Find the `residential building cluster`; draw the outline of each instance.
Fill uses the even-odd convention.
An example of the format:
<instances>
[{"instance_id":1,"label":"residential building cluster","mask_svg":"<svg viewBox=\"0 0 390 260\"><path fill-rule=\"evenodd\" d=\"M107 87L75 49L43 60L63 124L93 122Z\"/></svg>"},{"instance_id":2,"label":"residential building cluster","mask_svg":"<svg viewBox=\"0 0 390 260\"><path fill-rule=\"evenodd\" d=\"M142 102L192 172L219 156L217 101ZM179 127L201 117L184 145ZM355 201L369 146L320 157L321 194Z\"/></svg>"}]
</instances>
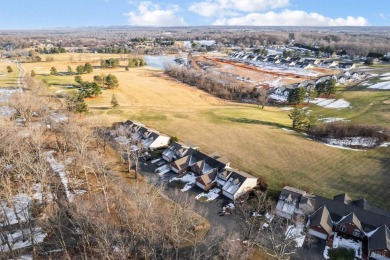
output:
<instances>
[{"instance_id":1,"label":"residential building cluster","mask_svg":"<svg viewBox=\"0 0 390 260\"><path fill-rule=\"evenodd\" d=\"M352 242L337 246L341 247L349 247L356 250L356 257L363 259L376 259L381 260L390 259L390 212L372 206L369 202L364 199L352 200L346 193L337 195L330 199L308 193L303 190L287 186L281 191L276 208L276 214L282 217L289 219L293 218L297 215L308 215L308 219L307 224L308 234L326 241L329 248L336 247L335 241L350 240Z\"/></svg>"}]
</instances>

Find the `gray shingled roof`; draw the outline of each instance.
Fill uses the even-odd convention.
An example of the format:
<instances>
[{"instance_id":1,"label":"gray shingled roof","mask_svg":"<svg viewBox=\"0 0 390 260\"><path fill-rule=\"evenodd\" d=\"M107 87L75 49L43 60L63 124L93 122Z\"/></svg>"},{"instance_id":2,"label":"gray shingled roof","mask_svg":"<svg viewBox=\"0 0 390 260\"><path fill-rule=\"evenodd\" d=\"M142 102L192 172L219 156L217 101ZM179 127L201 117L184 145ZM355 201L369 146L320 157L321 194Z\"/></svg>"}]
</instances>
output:
<instances>
[{"instance_id":1,"label":"gray shingled roof","mask_svg":"<svg viewBox=\"0 0 390 260\"><path fill-rule=\"evenodd\" d=\"M337 224L341 225L346 224L353 223L360 231L364 231L363 230L360 220L357 217L352 211L351 213L345 216L340 220L339 220Z\"/></svg>"},{"instance_id":2,"label":"gray shingled roof","mask_svg":"<svg viewBox=\"0 0 390 260\"><path fill-rule=\"evenodd\" d=\"M377 229L371 236L369 239L368 246L369 250L381 250L385 249L390 250L390 232L389 228L385 225L383 225Z\"/></svg>"},{"instance_id":3,"label":"gray shingled roof","mask_svg":"<svg viewBox=\"0 0 390 260\"><path fill-rule=\"evenodd\" d=\"M336 200L344 203L345 204L350 204L351 200L352 202L351 198L347 195L349 194L344 193L342 194L340 194L333 197L333 200Z\"/></svg>"},{"instance_id":4,"label":"gray shingled roof","mask_svg":"<svg viewBox=\"0 0 390 260\"><path fill-rule=\"evenodd\" d=\"M340 218L347 215L352 212L356 214L363 226L368 226L366 229L371 230L383 224L390 226L390 217L384 214L381 214L378 212L369 211L352 204L345 204L339 201L326 198L319 196L315 196L314 204L315 210L322 206L326 206L331 213L332 219Z\"/></svg>"},{"instance_id":5,"label":"gray shingled roof","mask_svg":"<svg viewBox=\"0 0 390 260\"><path fill-rule=\"evenodd\" d=\"M329 234L327 235L331 235L333 226L332 220L330 214L328 210L325 206L323 206L316 211L313 214L310 218L310 226L320 226Z\"/></svg>"}]
</instances>

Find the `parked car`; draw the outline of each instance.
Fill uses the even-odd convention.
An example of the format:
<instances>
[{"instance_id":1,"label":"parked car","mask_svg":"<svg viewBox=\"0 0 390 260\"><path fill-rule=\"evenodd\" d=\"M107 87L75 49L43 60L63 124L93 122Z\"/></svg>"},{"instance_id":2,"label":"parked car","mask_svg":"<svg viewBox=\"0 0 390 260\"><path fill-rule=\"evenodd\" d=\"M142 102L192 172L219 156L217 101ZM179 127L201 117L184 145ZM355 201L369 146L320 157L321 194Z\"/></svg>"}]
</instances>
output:
<instances>
[{"instance_id":1,"label":"parked car","mask_svg":"<svg viewBox=\"0 0 390 260\"><path fill-rule=\"evenodd\" d=\"M161 166L165 164L166 162L163 160L160 161L156 163L158 164L155 165L160 166Z\"/></svg>"},{"instance_id":2,"label":"parked car","mask_svg":"<svg viewBox=\"0 0 390 260\"><path fill-rule=\"evenodd\" d=\"M144 156L140 158L142 162L147 162L152 160L152 157L150 156Z\"/></svg>"}]
</instances>

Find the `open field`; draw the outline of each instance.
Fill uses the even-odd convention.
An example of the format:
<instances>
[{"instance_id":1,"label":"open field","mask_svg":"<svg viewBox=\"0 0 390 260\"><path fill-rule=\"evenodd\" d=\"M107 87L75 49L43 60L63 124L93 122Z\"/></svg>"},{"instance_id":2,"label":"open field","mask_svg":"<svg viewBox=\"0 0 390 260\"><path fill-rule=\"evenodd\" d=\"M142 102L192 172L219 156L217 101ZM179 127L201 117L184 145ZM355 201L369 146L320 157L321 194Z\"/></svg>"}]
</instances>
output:
<instances>
[{"instance_id":1,"label":"open field","mask_svg":"<svg viewBox=\"0 0 390 260\"><path fill-rule=\"evenodd\" d=\"M181 141L197 145L203 150L210 153L216 151L229 157L232 162L232 166L266 178L272 189L278 189L287 184L302 188L323 195L330 196L345 192L349 193L353 199L364 197L376 205L390 209L388 201L390 181L390 148L382 148L361 152L332 148L320 143L309 140L304 136L282 129L290 126L290 120L287 112L275 107L267 107L263 110L254 105L231 103L213 97L206 93L166 77L160 72L147 67L131 69L125 72L124 68L100 70L95 69L93 74L83 75L84 80L90 80L94 75L102 73L112 73L118 77L121 86L116 89L103 91L101 96L88 100L91 116L96 116L106 124L129 119L137 120L166 134L178 137ZM315 108L316 112L329 116L346 117L360 122L379 123L388 119L388 113L376 113L385 106L386 112L389 104L385 102L386 96L382 96L376 92L353 91L342 93L340 97L346 98L354 108L340 111ZM34 68L38 74L37 78L45 78L44 74L48 74L51 66L56 66L59 72L64 71L69 63L75 69L76 64L69 61L70 54L53 55L56 60L52 62L46 62L23 64L27 72ZM50 76L47 81L56 84L49 88L54 92L63 89L62 84L73 84L73 76ZM110 109L110 100L113 93L117 96L120 106L117 110ZM90 54L83 56L90 61L94 58L99 59L103 54ZM116 55L105 55L106 59Z\"/></svg>"},{"instance_id":2,"label":"open field","mask_svg":"<svg viewBox=\"0 0 390 260\"><path fill-rule=\"evenodd\" d=\"M17 80L19 73L16 64L8 61L0 60L0 88L6 87L5 88L13 87L17 87ZM10 65L13 70L13 72L12 73L8 73L6 68Z\"/></svg>"}]
</instances>

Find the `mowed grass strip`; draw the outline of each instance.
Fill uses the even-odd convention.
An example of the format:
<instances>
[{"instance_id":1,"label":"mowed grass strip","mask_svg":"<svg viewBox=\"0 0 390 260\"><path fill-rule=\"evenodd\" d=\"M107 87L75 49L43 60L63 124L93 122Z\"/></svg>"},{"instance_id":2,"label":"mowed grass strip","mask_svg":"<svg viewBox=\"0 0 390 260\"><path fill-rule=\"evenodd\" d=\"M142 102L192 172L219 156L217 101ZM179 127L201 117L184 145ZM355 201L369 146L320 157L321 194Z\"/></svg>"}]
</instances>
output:
<instances>
[{"instance_id":1,"label":"mowed grass strip","mask_svg":"<svg viewBox=\"0 0 390 260\"><path fill-rule=\"evenodd\" d=\"M15 63L7 61L8 60L0 60L0 88L14 88L18 87L17 84L17 80L19 75L19 71ZM13 72L9 73L7 71L7 66L9 66L12 68Z\"/></svg>"},{"instance_id":2,"label":"mowed grass strip","mask_svg":"<svg viewBox=\"0 0 390 260\"><path fill-rule=\"evenodd\" d=\"M284 185L291 185L326 196L332 196L346 191L355 199L363 197L376 205L390 209L390 205L387 199L390 195L390 148L382 148L366 151L352 151L333 148L311 140L300 134L287 131L291 123L287 111L282 111L276 107L266 107L262 110L255 105L234 103L218 99L204 92L166 77L160 72L146 67L144 68L130 68L129 72L122 68L101 70L95 69L93 74L83 75L84 80L91 80L94 75L112 73L118 77L121 86L113 90L105 90L101 96L87 100L90 108L90 115L107 125L113 122L134 119L171 136L177 136L181 141L199 146L204 151L210 153L216 151L229 157L232 162L232 166L258 176L264 176L272 189L277 191ZM360 101L362 93L350 94L344 92L342 97L349 99L356 110L327 110L312 106L314 110L328 116L346 117L364 120L364 116L369 109L366 101ZM115 93L121 106L115 112L110 108L111 96ZM72 63L66 60L52 63L63 62L63 68ZM376 102L383 98L369 93ZM95 56L89 54L89 59L100 58L100 53ZM51 66L49 62L45 74L49 72ZM39 62L29 66L41 66ZM58 76L59 81L65 76ZM377 115L374 110L371 116ZM384 120L381 116L377 121Z\"/></svg>"}]
</instances>

